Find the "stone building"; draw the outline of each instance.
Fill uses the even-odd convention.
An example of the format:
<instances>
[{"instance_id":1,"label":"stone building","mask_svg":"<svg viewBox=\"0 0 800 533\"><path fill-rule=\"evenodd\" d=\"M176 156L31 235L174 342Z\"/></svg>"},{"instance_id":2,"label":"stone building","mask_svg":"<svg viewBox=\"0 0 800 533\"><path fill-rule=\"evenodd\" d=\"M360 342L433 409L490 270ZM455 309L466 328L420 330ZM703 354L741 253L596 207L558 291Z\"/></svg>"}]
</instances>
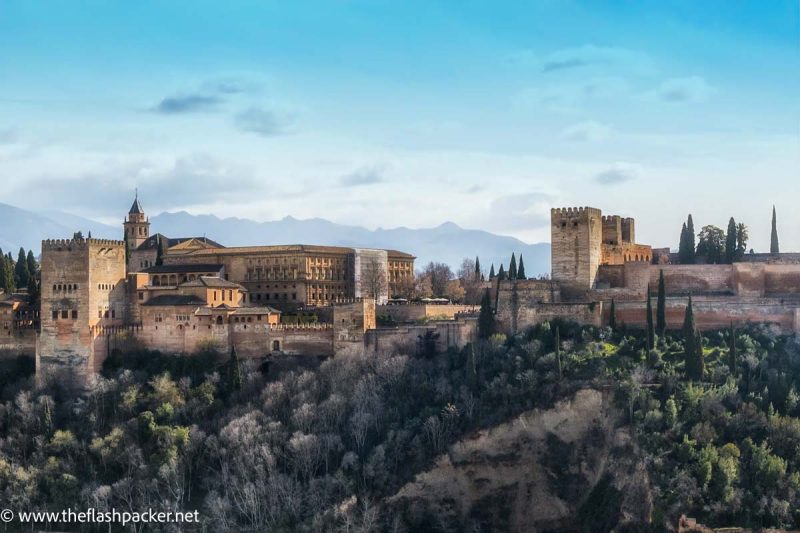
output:
<instances>
[{"instance_id":1,"label":"stone building","mask_svg":"<svg viewBox=\"0 0 800 533\"><path fill-rule=\"evenodd\" d=\"M598 326L608 325L610 301L615 300L616 321L632 327L643 327L646 323L646 298L656 296L659 277L663 273L665 281L667 325L671 328L681 328L688 295L692 295L695 316L699 329L726 328L731 324L766 323L783 332L800 332L800 256L796 254L753 254L734 264L692 265L670 264L669 250L659 249L654 255L652 247L635 243L634 219L603 215L599 209L588 207L556 209L551 210L552 256L552 275L550 280L503 281L496 284L496 316L507 331L517 331L530 325L557 318Z\"/></svg>"},{"instance_id":2,"label":"stone building","mask_svg":"<svg viewBox=\"0 0 800 533\"><path fill-rule=\"evenodd\" d=\"M36 340L22 338L21 302L0 301L0 317L9 327L8 339L0 340L0 348L22 349L26 342L35 346L38 384L56 381L68 387L81 388L90 385L112 347L123 341L156 350L189 353L209 347L224 353L234 345L243 357L258 357L273 352L328 356L347 346L363 342L366 330L375 328L375 300L385 301L395 286L413 282L413 255L393 250L366 250L342 247L303 245L241 247L227 248L205 237L173 238L150 233L150 224L137 195L123 223L124 241L83 238L78 234L69 240L47 240L42 242L41 269L41 330ZM332 306L332 322L320 324L281 325L279 308L301 307Z\"/></svg>"}]
</instances>

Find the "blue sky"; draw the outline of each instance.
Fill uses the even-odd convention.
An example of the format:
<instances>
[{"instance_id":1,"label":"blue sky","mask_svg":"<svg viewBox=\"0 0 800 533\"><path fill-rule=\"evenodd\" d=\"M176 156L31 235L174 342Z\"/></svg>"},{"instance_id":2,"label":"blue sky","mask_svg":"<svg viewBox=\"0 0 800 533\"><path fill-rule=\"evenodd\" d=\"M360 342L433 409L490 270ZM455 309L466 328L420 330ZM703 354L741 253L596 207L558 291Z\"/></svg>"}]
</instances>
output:
<instances>
[{"instance_id":1,"label":"blue sky","mask_svg":"<svg viewBox=\"0 0 800 533\"><path fill-rule=\"evenodd\" d=\"M288 215L376 227L427 227L450 221L535 242L549 240L549 207L589 205L637 219L637 239L657 246L676 245L681 221L692 211L697 225L725 226L730 215L749 225L755 249L768 247L770 207L777 204L783 249L800 250L800 211L795 208L800 187L800 6L797 0L743 1L692 1L358 2L336 1L39 2L0 0L0 180L0 201L28 208L54 208L117 223L137 186L147 211L177 210L270 220Z\"/></svg>"}]
</instances>

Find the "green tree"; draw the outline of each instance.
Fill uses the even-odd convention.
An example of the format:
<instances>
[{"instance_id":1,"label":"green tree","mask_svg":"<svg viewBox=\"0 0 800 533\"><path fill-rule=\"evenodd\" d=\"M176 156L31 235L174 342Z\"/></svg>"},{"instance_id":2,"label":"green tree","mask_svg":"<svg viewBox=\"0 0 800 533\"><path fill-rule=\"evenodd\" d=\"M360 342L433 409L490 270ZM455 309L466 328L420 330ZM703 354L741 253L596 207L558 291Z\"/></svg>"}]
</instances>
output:
<instances>
[{"instance_id":1,"label":"green tree","mask_svg":"<svg viewBox=\"0 0 800 533\"><path fill-rule=\"evenodd\" d=\"M702 380L704 370L703 366L702 339L697 329L693 309L692 300L690 295L685 312L684 325L684 354L685 372L690 379L697 380Z\"/></svg>"},{"instance_id":2,"label":"green tree","mask_svg":"<svg viewBox=\"0 0 800 533\"><path fill-rule=\"evenodd\" d=\"M7 293L13 293L16 289L14 270L14 263L10 253L4 256L0 256L0 267L2 267L2 272L0 272L0 277L2 277L2 282L0 285Z\"/></svg>"},{"instance_id":3,"label":"green tree","mask_svg":"<svg viewBox=\"0 0 800 533\"><path fill-rule=\"evenodd\" d=\"M242 376L239 358L236 352L235 346L232 346L229 360L227 366L227 388L228 392L232 392L241 390L242 384Z\"/></svg>"},{"instance_id":4,"label":"green tree","mask_svg":"<svg viewBox=\"0 0 800 533\"><path fill-rule=\"evenodd\" d=\"M506 272L505 272L503 264L501 262L498 272L497 277L499 281L502 281L506 279Z\"/></svg>"},{"instance_id":5,"label":"green tree","mask_svg":"<svg viewBox=\"0 0 800 533\"><path fill-rule=\"evenodd\" d=\"M27 287L29 281L30 273L28 272L27 259L25 251L21 246L18 253L18 257L15 263L14 271L15 283L17 287Z\"/></svg>"},{"instance_id":6,"label":"green tree","mask_svg":"<svg viewBox=\"0 0 800 533\"><path fill-rule=\"evenodd\" d=\"M516 254L512 253L510 264L508 272L508 279L513 280L517 279L517 268L515 255Z\"/></svg>"},{"instance_id":7,"label":"green tree","mask_svg":"<svg viewBox=\"0 0 800 533\"><path fill-rule=\"evenodd\" d=\"M609 314L609 326L612 331L616 331L617 326L616 319L616 315L615 300L612 298L611 302Z\"/></svg>"},{"instance_id":8,"label":"green tree","mask_svg":"<svg viewBox=\"0 0 800 533\"><path fill-rule=\"evenodd\" d=\"M689 247L688 234L686 223L684 222L682 225L680 236L678 252L679 264L688 264L690 255L688 248Z\"/></svg>"},{"instance_id":9,"label":"green tree","mask_svg":"<svg viewBox=\"0 0 800 533\"><path fill-rule=\"evenodd\" d=\"M524 264L522 255L520 255L519 265L517 271L517 279L522 280L527 280L524 268Z\"/></svg>"},{"instance_id":10,"label":"green tree","mask_svg":"<svg viewBox=\"0 0 800 533\"><path fill-rule=\"evenodd\" d=\"M696 254L698 256L705 257L706 263L713 264L719 264L724 262L725 258L725 232L721 229L713 225L705 225L702 229L699 235L699 241L697 245Z\"/></svg>"},{"instance_id":11,"label":"green tree","mask_svg":"<svg viewBox=\"0 0 800 533\"><path fill-rule=\"evenodd\" d=\"M736 335L736 331L733 322L731 322L730 329L730 336L728 358L728 365L730 372L732 376L737 376L737 356Z\"/></svg>"},{"instance_id":12,"label":"green tree","mask_svg":"<svg viewBox=\"0 0 800 533\"><path fill-rule=\"evenodd\" d=\"M485 288L481 301L478 323L478 336L482 339L486 339L492 336L495 332L495 319L491 303L491 297L488 289Z\"/></svg>"},{"instance_id":13,"label":"green tree","mask_svg":"<svg viewBox=\"0 0 800 533\"><path fill-rule=\"evenodd\" d=\"M770 253L776 254L780 252L777 228L776 210L774 204L773 206L771 229Z\"/></svg>"},{"instance_id":14,"label":"green tree","mask_svg":"<svg viewBox=\"0 0 800 533\"><path fill-rule=\"evenodd\" d=\"M476 281L480 280L482 275L481 270L479 258L477 255L475 261L474 277Z\"/></svg>"},{"instance_id":15,"label":"green tree","mask_svg":"<svg viewBox=\"0 0 800 533\"><path fill-rule=\"evenodd\" d=\"M725 249L725 263L732 264L737 258L737 224L732 216L729 220L726 234Z\"/></svg>"},{"instance_id":16,"label":"green tree","mask_svg":"<svg viewBox=\"0 0 800 533\"><path fill-rule=\"evenodd\" d=\"M555 354L557 362L558 376L559 381L561 381L563 377L563 372L561 352L560 327L557 326L555 332L554 340L555 348Z\"/></svg>"},{"instance_id":17,"label":"green tree","mask_svg":"<svg viewBox=\"0 0 800 533\"><path fill-rule=\"evenodd\" d=\"M659 276L657 297L656 318L656 330L659 336L664 336L666 329L666 300L665 279L663 270L660 270Z\"/></svg>"},{"instance_id":18,"label":"green tree","mask_svg":"<svg viewBox=\"0 0 800 533\"><path fill-rule=\"evenodd\" d=\"M496 275L493 263L492 262L489 274L489 279L491 280L495 278L496 276Z\"/></svg>"},{"instance_id":19,"label":"green tree","mask_svg":"<svg viewBox=\"0 0 800 533\"><path fill-rule=\"evenodd\" d=\"M32 250L29 250L27 254L26 260L28 271L31 276L35 276L38 270L38 265L34 256Z\"/></svg>"},{"instance_id":20,"label":"green tree","mask_svg":"<svg viewBox=\"0 0 800 533\"><path fill-rule=\"evenodd\" d=\"M746 252L747 245L749 237L749 232L747 226L743 223L738 223L737 226L736 253L736 260L742 260Z\"/></svg>"},{"instance_id":21,"label":"green tree","mask_svg":"<svg viewBox=\"0 0 800 533\"><path fill-rule=\"evenodd\" d=\"M650 289L648 284L647 294L646 313L647 342L647 350L653 350L655 346L655 332L653 316L653 312L650 294Z\"/></svg>"},{"instance_id":22,"label":"green tree","mask_svg":"<svg viewBox=\"0 0 800 533\"><path fill-rule=\"evenodd\" d=\"M160 235L157 236L158 242L157 249L157 253L155 261L155 266L161 266L163 263L164 247L163 240Z\"/></svg>"},{"instance_id":23,"label":"green tree","mask_svg":"<svg viewBox=\"0 0 800 533\"><path fill-rule=\"evenodd\" d=\"M692 216L690 213L687 220L687 245L689 257L688 264L694 264L696 261L696 243L695 238L696 234Z\"/></svg>"}]
</instances>

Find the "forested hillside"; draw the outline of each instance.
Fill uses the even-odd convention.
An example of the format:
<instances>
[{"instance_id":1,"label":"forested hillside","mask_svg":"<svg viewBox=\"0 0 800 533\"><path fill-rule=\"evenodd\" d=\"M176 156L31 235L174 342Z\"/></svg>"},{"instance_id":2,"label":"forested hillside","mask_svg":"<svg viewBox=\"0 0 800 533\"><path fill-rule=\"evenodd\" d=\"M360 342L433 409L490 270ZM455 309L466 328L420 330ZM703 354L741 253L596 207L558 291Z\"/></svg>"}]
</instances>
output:
<instances>
[{"instance_id":1,"label":"forested hillside","mask_svg":"<svg viewBox=\"0 0 800 533\"><path fill-rule=\"evenodd\" d=\"M796 338L777 337L764 328L709 333L703 337L701 379L686 379L684 337L679 331L656 340L649 351L645 335L547 323L512 338L499 335L447 354L431 354L428 340L381 354L351 353L322 362L283 359L261 367L233 356L219 361L211 353L179 358L157 353L117 354L108 360L100 383L87 398L71 398L56 390L33 390L30 365L22 361L3 362L0 415L0 499L12 509L198 509L206 531L503 531L519 521L507 492L515 486L514 498L549 498L561 511L541 519L554 529L658 531L674 525L683 512L711 526L800 526L800 397L797 393L800 351ZM487 465L506 469L503 476L470 479L484 491L480 499L443 502L443 492L432 493L441 472L487 471ZM588 419L569 431L551 421Z\"/></svg>"}]
</instances>

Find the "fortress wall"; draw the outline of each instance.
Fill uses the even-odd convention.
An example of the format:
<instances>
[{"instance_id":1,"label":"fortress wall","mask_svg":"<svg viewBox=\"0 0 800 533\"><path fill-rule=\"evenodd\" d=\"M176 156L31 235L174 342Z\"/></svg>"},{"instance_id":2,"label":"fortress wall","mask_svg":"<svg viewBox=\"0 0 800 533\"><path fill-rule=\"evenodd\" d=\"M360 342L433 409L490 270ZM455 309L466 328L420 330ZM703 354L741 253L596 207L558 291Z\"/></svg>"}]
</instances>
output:
<instances>
[{"instance_id":1,"label":"fortress wall","mask_svg":"<svg viewBox=\"0 0 800 533\"><path fill-rule=\"evenodd\" d=\"M625 284L625 265L621 264L615 264L613 265L601 265L598 270L597 283L598 288L622 288Z\"/></svg>"},{"instance_id":2,"label":"fortress wall","mask_svg":"<svg viewBox=\"0 0 800 533\"><path fill-rule=\"evenodd\" d=\"M455 304L445 305L411 304L404 305L381 305L376 307L376 312L378 316L389 316L397 322L413 322L420 321L429 317L445 317L449 319L453 319L457 313L477 312L480 306Z\"/></svg>"},{"instance_id":3,"label":"fortress wall","mask_svg":"<svg viewBox=\"0 0 800 533\"><path fill-rule=\"evenodd\" d=\"M514 314L511 310L505 314L497 314L496 316L500 330L511 334L522 331L528 327L558 318L584 325L601 326L601 313L604 306L602 302L596 302L564 303L544 303L527 306L520 306Z\"/></svg>"},{"instance_id":4,"label":"fortress wall","mask_svg":"<svg viewBox=\"0 0 800 533\"><path fill-rule=\"evenodd\" d=\"M439 321L421 325L417 325L394 328L382 328L366 332L364 342L366 349L375 352L388 349L398 349L407 353L416 350L420 337L424 337L429 332L439 335L436 341L437 351L443 352L450 348L461 348L477 337L477 319L469 317L451 321Z\"/></svg>"},{"instance_id":5,"label":"fortress wall","mask_svg":"<svg viewBox=\"0 0 800 533\"><path fill-rule=\"evenodd\" d=\"M739 326L749 323L767 323L777 325L784 333L798 332L798 316L800 316L800 309L787 307L774 300L764 299L749 301L735 300L723 301L719 299L699 299L693 299L693 308L698 328L702 330L724 329L730 327L731 322ZM646 303L642 302L623 302L615 304L617 325L624 324L629 327L642 329L646 327ZM686 298L667 298L666 307L667 328L675 330L682 328L687 300ZM609 309L607 305L603 313L603 324L607 326L609 318ZM654 321L655 319L655 301L654 303Z\"/></svg>"},{"instance_id":6,"label":"fortress wall","mask_svg":"<svg viewBox=\"0 0 800 533\"><path fill-rule=\"evenodd\" d=\"M232 324L231 328L230 339L240 357L249 357L256 358L268 356L275 351L296 355L319 356L333 356L333 329L328 325L308 325L296 327L270 327L266 325L240 324ZM273 350L277 341L277 350Z\"/></svg>"},{"instance_id":7,"label":"fortress wall","mask_svg":"<svg viewBox=\"0 0 800 533\"><path fill-rule=\"evenodd\" d=\"M0 336L0 359L9 358L14 358L20 355L24 355L34 357L36 349L36 331L32 329L25 329L23 330L17 330L6 332Z\"/></svg>"},{"instance_id":8,"label":"fortress wall","mask_svg":"<svg viewBox=\"0 0 800 533\"><path fill-rule=\"evenodd\" d=\"M735 293L741 297L763 297L765 294L765 280L764 271L765 265L757 263L734 263L733 270L734 278L733 278Z\"/></svg>"},{"instance_id":9,"label":"fortress wall","mask_svg":"<svg viewBox=\"0 0 800 533\"><path fill-rule=\"evenodd\" d=\"M764 264L764 290L767 295L777 295L800 294L800 264Z\"/></svg>"},{"instance_id":10,"label":"fortress wall","mask_svg":"<svg viewBox=\"0 0 800 533\"><path fill-rule=\"evenodd\" d=\"M654 265L649 268L651 290L657 290L659 275L659 271L664 271L666 291L668 295L709 294L732 295L735 289L733 265Z\"/></svg>"}]
</instances>

